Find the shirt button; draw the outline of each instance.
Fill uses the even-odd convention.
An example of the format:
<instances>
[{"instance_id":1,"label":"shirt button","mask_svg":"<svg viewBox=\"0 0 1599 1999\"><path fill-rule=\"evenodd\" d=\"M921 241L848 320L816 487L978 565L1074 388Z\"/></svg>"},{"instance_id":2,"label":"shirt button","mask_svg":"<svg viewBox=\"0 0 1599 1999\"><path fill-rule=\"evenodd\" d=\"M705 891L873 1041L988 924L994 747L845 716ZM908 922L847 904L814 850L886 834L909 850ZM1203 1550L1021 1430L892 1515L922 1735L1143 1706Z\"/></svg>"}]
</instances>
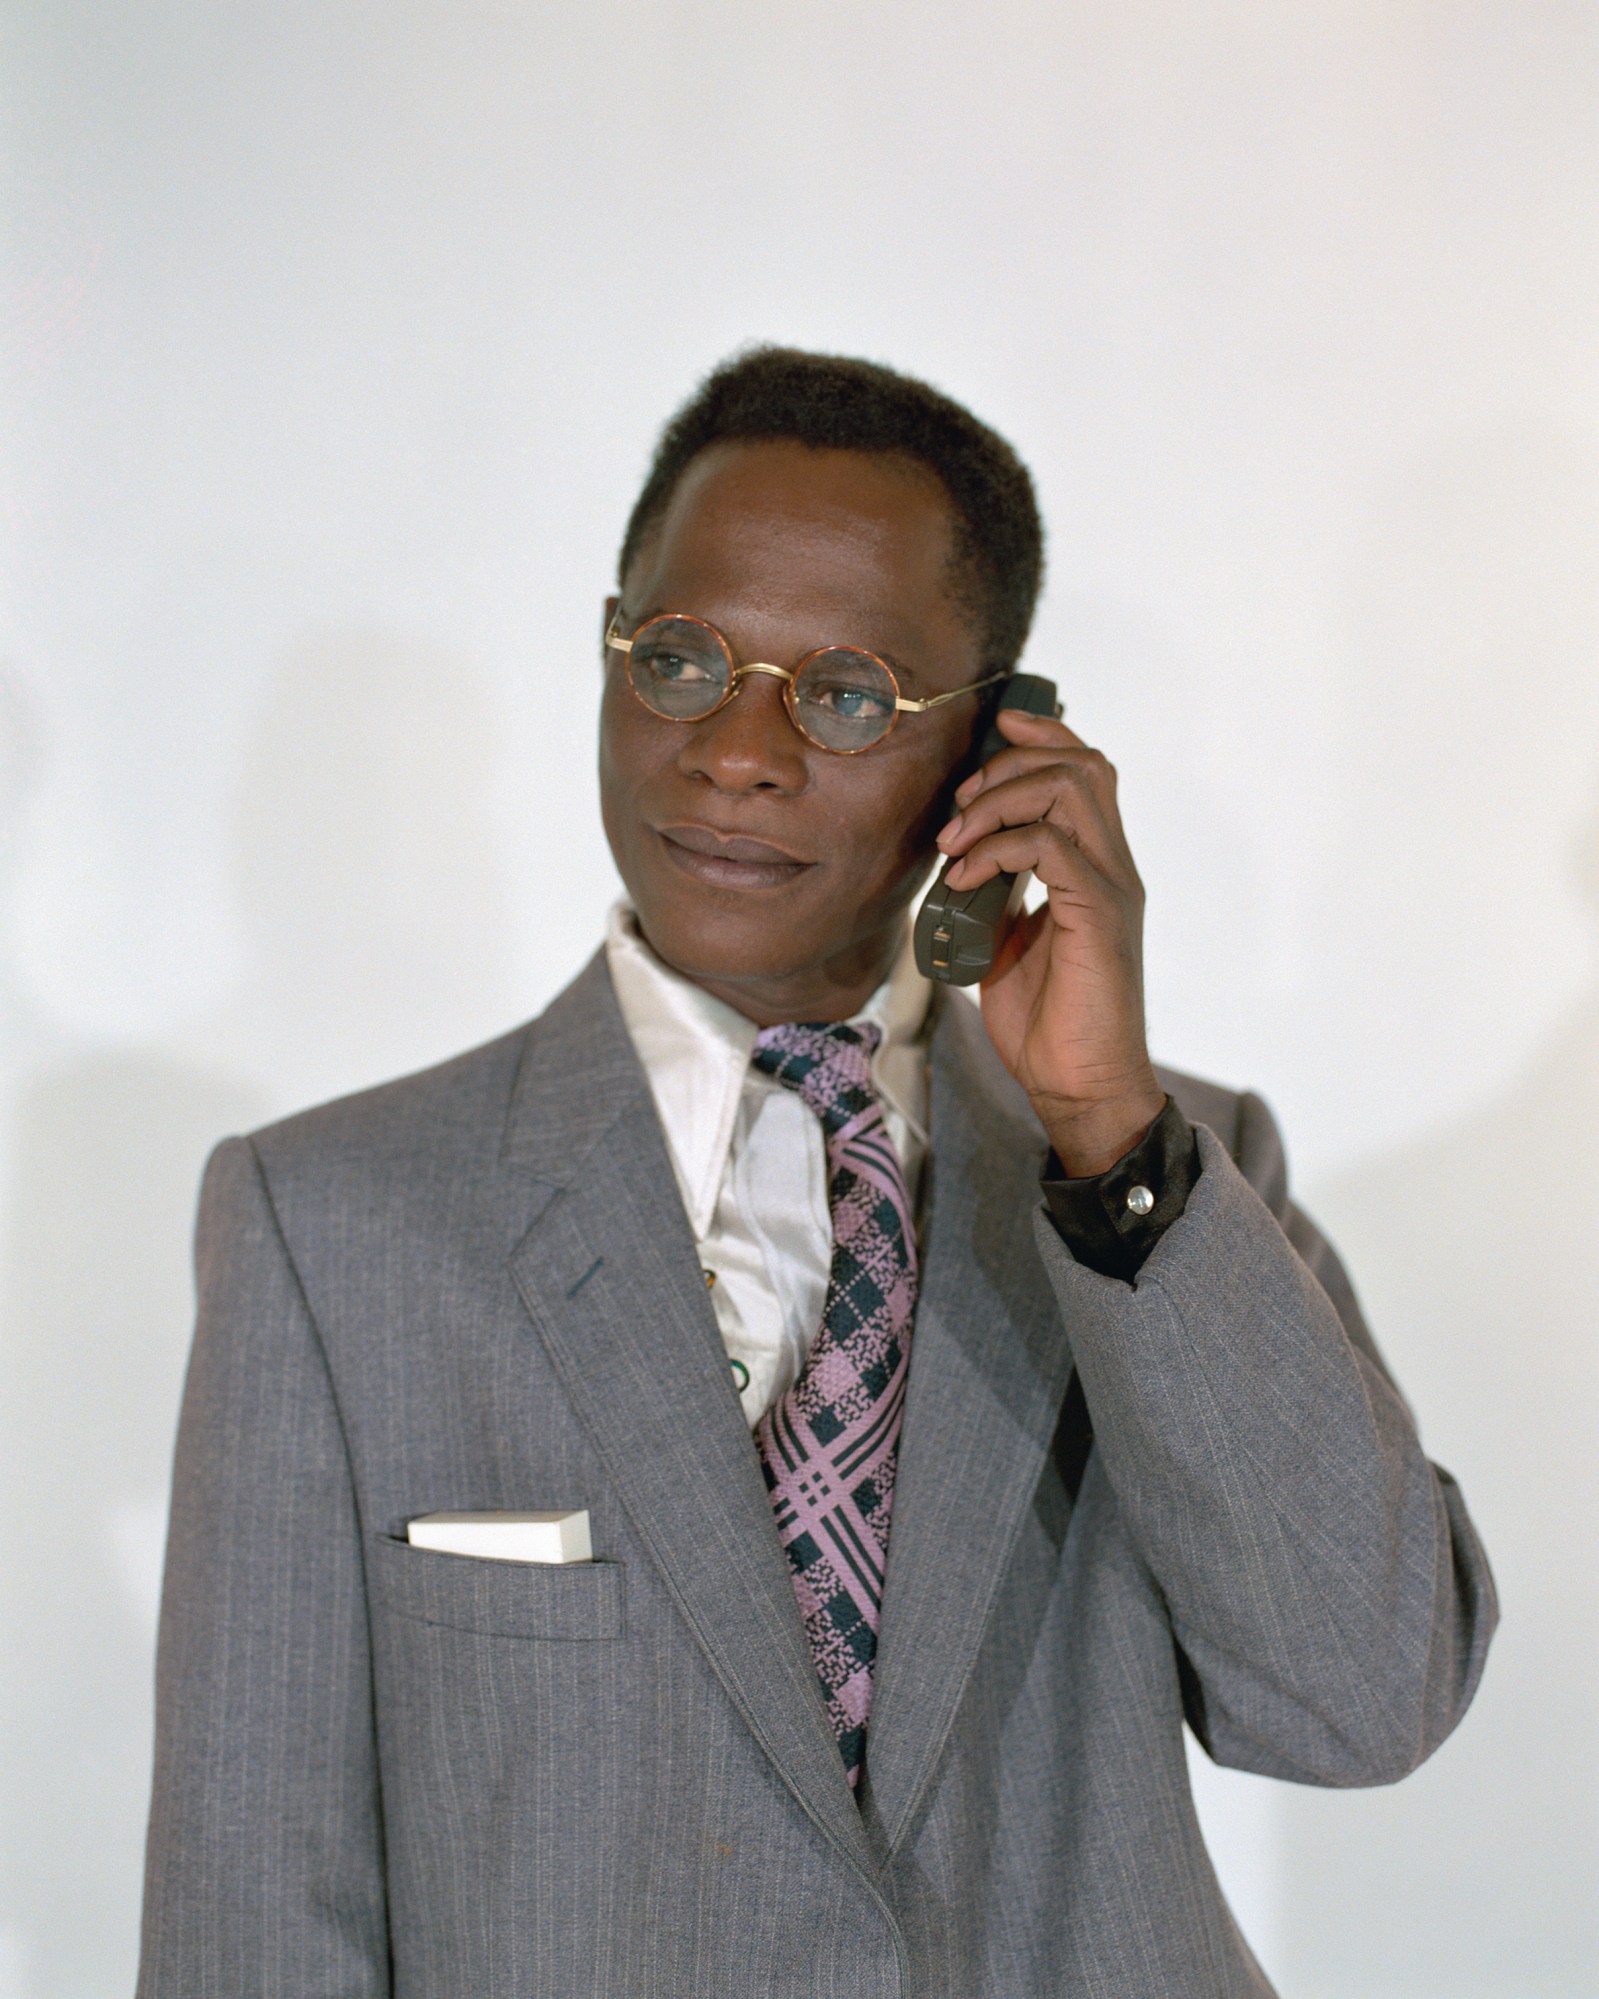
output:
<instances>
[{"instance_id":1,"label":"shirt button","mask_svg":"<svg viewBox=\"0 0 1599 1999\"><path fill-rule=\"evenodd\" d=\"M1140 1217L1148 1216L1155 1204L1155 1197L1147 1186L1139 1184L1130 1188L1126 1196L1126 1207L1134 1215Z\"/></svg>"}]
</instances>

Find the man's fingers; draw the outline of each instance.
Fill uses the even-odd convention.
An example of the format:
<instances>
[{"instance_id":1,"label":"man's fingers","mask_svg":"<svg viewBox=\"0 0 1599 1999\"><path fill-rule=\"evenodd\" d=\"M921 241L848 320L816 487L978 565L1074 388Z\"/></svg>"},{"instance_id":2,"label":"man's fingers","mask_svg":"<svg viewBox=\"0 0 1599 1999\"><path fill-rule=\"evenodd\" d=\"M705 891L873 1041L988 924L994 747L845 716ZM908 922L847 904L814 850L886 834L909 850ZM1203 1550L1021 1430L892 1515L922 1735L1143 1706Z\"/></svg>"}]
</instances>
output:
<instances>
[{"instance_id":1,"label":"man's fingers","mask_svg":"<svg viewBox=\"0 0 1599 1999\"><path fill-rule=\"evenodd\" d=\"M1107 814L1115 815L1115 767L1103 752L1092 750L1062 722L1051 722L1047 716L1017 716L1017 722L1028 725L1034 739L1016 743L992 757L955 789L955 807L964 808L984 793L1030 771L1056 767L1078 773Z\"/></svg>"},{"instance_id":2,"label":"man's fingers","mask_svg":"<svg viewBox=\"0 0 1599 1999\"><path fill-rule=\"evenodd\" d=\"M1065 829L1041 820L999 829L981 839L949 869L950 886L963 890L975 889L1000 872L1015 874L1031 871L1047 888L1073 890L1093 900L1124 900L1127 892Z\"/></svg>"},{"instance_id":3,"label":"man's fingers","mask_svg":"<svg viewBox=\"0 0 1599 1999\"><path fill-rule=\"evenodd\" d=\"M1002 708L996 712L996 724L1010 742L1029 745L1059 743L1064 747L1087 748L1085 742L1063 719L1033 714L1023 710Z\"/></svg>"},{"instance_id":4,"label":"man's fingers","mask_svg":"<svg viewBox=\"0 0 1599 1999\"><path fill-rule=\"evenodd\" d=\"M1064 720L1031 714L1021 710L1003 709L996 712L995 722L1000 732L1012 746L1025 749L1054 749L1061 752L1079 752L1097 760L1114 778L1114 773L1107 759L1090 745Z\"/></svg>"},{"instance_id":5,"label":"man's fingers","mask_svg":"<svg viewBox=\"0 0 1599 1999\"><path fill-rule=\"evenodd\" d=\"M981 840L1003 828L1046 822L1067 832L1107 874L1123 877L1129 887L1138 880L1113 802L1103 798L1094 772L1080 763L1066 763L1055 757L981 791L939 834L937 844L950 856L969 854Z\"/></svg>"},{"instance_id":6,"label":"man's fingers","mask_svg":"<svg viewBox=\"0 0 1599 1999\"><path fill-rule=\"evenodd\" d=\"M1021 770L1054 761L1082 765L1109 795L1115 795L1116 771L1104 754L1087 744L1062 722L1002 710L1000 720L1018 724L1007 732L1014 740L963 781L955 795L960 803Z\"/></svg>"},{"instance_id":7,"label":"man's fingers","mask_svg":"<svg viewBox=\"0 0 1599 1999\"><path fill-rule=\"evenodd\" d=\"M1093 766L1078 760L1066 761L1057 754L1030 761L1009 762L1009 753L1002 773L991 764L989 781L967 800L957 800L961 808L938 838L945 851L958 851L962 842L1003 824L1019 824L1030 818L1044 818L1057 802L1086 812L1108 828L1116 818L1114 804L1102 795L1100 778Z\"/></svg>"},{"instance_id":8,"label":"man's fingers","mask_svg":"<svg viewBox=\"0 0 1599 1999\"><path fill-rule=\"evenodd\" d=\"M994 789L997 785L1036 770L1053 768L1073 759L1086 759L1091 753L1071 750L1068 746L1049 745L1037 747L1019 746L1006 748L973 773L957 788L954 797L958 806L965 806L982 793ZM1092 770L1085 760L1084 770Z\"/></svg>"},{"instance_id":9,"label":"man's fingers","mask_svg":"<svg viewBox=\"0 0 1599 1999\"><path fill-rule=\"evenodd\" d=\"M1017 750L1028 752L1046 751L1059 755L1088 749L1081 739L1063 720L1005 709L997 712L995 721L1008 746L967 778L960 788L963 793L982 784L984 769L991 770L1001 760L1010 756Z\"/></svg>"}]
</instances>

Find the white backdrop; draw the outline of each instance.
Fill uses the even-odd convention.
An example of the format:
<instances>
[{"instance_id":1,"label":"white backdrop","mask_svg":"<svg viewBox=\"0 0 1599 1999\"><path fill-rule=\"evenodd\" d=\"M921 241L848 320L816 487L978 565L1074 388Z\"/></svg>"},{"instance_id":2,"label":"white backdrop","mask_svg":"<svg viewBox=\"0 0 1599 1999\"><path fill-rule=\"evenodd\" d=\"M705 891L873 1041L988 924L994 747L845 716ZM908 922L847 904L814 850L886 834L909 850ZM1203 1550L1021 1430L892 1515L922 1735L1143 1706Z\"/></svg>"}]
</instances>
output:
<instances>
[{"instance_id":1,"label":"white backdrop","mask_svg":"<svg viewBox=\"0 0 1599 1999\"><path fill-rule=\"evenodd\" d=\"M1346 1251L1432 1451L1463 1479L1497 1564L1508 1614L1482 1695L1459 1736L1400 1790L1328 1797L1202 1771L1202 1803L1237 1909L1275 1976L1298 1999L1586 1999L1599 1993L1599 1595L1599 722L1598 17L1589 0L986 0L683 0L279 2L12 0L0 34L7 211L5 598L0 640L0 1391L5 1572L0 1999L97 1999L130 1989L148 1752L149 1668L167 1466L189 1314L187 1236L198 1165L215 1136L481 1040L539 1007L589 953L612 887L591 777L599 599L655 427L710 363L753 337L858 351L930 376L1010 434L1034 467L1052 532L1052 575L1030 659L1063 681L1075 722L1115 757L1150 898L1152 1026L1164 1057L1267 1092L1286 1124L1303 1194Z\"/></svg>"}]
</instances>

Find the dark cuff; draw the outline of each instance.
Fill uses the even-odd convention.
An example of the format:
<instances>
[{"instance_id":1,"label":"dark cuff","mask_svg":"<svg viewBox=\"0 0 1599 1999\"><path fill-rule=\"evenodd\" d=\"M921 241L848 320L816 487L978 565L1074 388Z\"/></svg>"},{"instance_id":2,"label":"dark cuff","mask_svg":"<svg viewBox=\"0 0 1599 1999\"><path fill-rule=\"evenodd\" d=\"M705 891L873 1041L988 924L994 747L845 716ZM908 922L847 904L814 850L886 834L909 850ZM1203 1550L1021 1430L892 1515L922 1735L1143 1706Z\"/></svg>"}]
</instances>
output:
<instances>
[{"instance_id":1,"label":"dark cuff","mask_svg":"<svg viewBox=\"0 0 1599 1999\"><path fill-rule=\"evenodd\" d=\"M1169 1096L1165 1108L1141 1140L1106 1172L1092 1178L1067 1178L1053 1152L1040 1179L1053 1225L1078 1262L1103 1275L1130 1282L1171 1223L1181 1215L1201 1169L1195 1130Z\"/></svg>"}]
</instances>

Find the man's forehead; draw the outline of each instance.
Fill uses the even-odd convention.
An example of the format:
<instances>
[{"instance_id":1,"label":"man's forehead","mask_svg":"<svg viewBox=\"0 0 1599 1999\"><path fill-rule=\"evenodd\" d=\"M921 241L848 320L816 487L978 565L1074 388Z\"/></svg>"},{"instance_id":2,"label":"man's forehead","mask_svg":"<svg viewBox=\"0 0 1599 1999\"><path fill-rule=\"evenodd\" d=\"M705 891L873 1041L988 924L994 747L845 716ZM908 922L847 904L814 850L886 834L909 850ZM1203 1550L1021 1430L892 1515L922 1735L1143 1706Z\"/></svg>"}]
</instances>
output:
<instances>
[{"instance_id":1,"label":"man's forehead","mask_svg":"<svg viewBox=\"0 0 1599 1999\"><path fill-rule=\"evenodd\" d=\"M699 455L686 470L659 524L640 549L629 579L629 595L687 589L717 597L757 592L772 607L867 610L915 621L949 615L948 575L953 548L953 509L935 473L902 454L868 453L765 440L718 443ZM664 607L640 602L638 611Z\"/></svg>"}]
</instances>

